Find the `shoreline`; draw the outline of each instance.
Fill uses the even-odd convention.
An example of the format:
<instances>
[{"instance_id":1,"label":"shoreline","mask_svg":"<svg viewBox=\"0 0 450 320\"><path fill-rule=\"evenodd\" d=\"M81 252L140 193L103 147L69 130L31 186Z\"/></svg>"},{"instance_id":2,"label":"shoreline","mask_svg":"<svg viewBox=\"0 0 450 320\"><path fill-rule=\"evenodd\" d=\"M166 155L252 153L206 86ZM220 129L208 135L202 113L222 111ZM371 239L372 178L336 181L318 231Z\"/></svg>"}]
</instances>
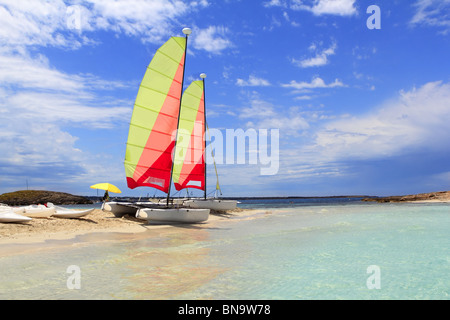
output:
<instances>
[{"instance_id":1,"label":"shoreline","mask_svg":"<svg viewBox=\"0 0 450 320\"><path fill-rule=\"evenodd\" d=\"M366 198L362 199L362 201L370 202L389 203L446 203L450 202L450 191L439 191L441 192L436 192L416 194L399 196L376 197Z\"/></svg>"},{"instance_id":2,"label":"shoreline","mask_svg":"<svg viewBox=\"0 0 450 320\"><path fill-rule=\"evenodd\" d=\"M402 201L398 201L397 203L401 202L406 203L450 203L450 200L440 199L432 199L428 200L416 200Z\"/></svg>"},{"instance_id":3,"label":"shoreline","mask_svg":"<svg viewBox=\"0 0 450 320\"><path fill-rule=\"evenodd\" d=\"M124 235L137 236L138 234L153 230L161 230L176 227L186 227L186 224L160 224L152 223L129 216L121 218L117 218L110 212L99 209L95 209L92 213L82 218L74 219L64 219L52 217L48 218L35 218L27 223L0 223L0 257L2 257L7 251L10 255L12 250L4 249L8 246L30 246L38 244L46 245L51 242L64 241L68 243L74 243L80 238L95 234L96 241L102 241L102 238L108 240L111 235L115 234L119 237ZM361 203L368 201L372 202L385 203L431 204L441 203L446 204L450 203L450 191L406 196L397 196L363 199ZM193 227L201 229L209 228L222 221L238 221L244 219L253 218L260 213L267 212L265 209L246 209L239 208L224 213L216 212L211 212L209 219L204 223L192 225Z\"/></svg>"}]
</instances>

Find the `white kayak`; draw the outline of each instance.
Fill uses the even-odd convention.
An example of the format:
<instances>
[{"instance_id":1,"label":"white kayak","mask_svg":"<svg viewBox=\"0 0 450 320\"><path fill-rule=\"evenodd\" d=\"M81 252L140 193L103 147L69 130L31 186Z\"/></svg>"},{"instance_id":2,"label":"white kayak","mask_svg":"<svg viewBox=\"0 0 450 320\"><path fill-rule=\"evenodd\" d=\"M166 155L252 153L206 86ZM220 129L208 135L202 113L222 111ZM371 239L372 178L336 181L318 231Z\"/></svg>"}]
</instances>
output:
<instances>
[{"instance_id":1,"label":"white kayak","mask_svg":"<svg viewBox=\"0 0 450 320\"><path fill-rule=\"evenodd\" d=\"M141 208L136 213L136 218L149 221L147 222L166 223L199 223L208 220L210 211L209 209L201 209L179 208Z\"/></svg>"},{"instance_id":2,"label":"white kayak","mask_svg":"<svg viewBox=\"0 0 450 320\"><path fill-rule=\"evenodd\" d=\"M16 213L12 210L1 210L0 213L0 222L3 223L19 223L28 222L32 220L32 218L21 215Z\"/></svg>"},{"instance_id":3,"label":"white kayak","mask_svg":"<svg viewBox=\"0 0 450 320\"><path fill-rule=\"evenodd\" d=\"M52 217L63 218L80 218L87 215L95 210L94 208L90 209L80 210L74 209L70 209L63 207L53 205L53 203L47 203L47 207L49 208L53 208L56 212L52 214Z\"/></svg>"},{"instance_id":4,"label":"white kayak","mask_svg":"<svg viewBox=\"0 0 450 320\"><path fill-rule=\"evenodd\" d=\"M20 207L24 210L23 215L34 218L47 218L51 216L51 215L55 213L55 209L53 208L49 208L43 205L29 205L31 206Z\"/></svg>"},{"instance_id":5,"label":"white kayak","mask_svg":"<svg viewBox=\"0 0 450 320\"><path fill-rule=\"evenodd\" d=\"M66 209L62 208L64 209L57 209L55 213L51 215L53 216L51 217L64 218L80 218L85 216L89 214L95 210L95 209L80 210L70 209Z\"/></svg>"}]
</instances>

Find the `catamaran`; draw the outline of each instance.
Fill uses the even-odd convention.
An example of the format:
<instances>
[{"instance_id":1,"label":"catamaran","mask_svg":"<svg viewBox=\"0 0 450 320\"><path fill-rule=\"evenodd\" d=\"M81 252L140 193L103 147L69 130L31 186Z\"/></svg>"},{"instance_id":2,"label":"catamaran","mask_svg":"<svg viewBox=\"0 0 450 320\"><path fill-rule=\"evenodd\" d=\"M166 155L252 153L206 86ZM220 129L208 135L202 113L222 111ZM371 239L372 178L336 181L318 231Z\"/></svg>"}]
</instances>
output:
<instances>
[{"instance_id":1,"label":"catamaran","mask_svg":"<svg viewBox=\"0 0 450 320\"><path fill-rule=\"evenodd\" d=\"M192 32L188 27L182 30L186 37L172 37L158 49L149 65L139 88L131 119L124 164L127 180L127 184L130 189L143 186L152 187L167 193L167 200L165 205L156 204L143 206L137 210L136 217L150 221L181 222L196 223L206 221L209 217L210 209L201 209L183 208L169 203L172 180L178 169L174 164L172 153L176 154L177 144L182 144L177 139L179 129L185 124L181 120L181 108L188 37Z\"/></svg>"},{"instance_id":2,"label":"catamaran","mask_svg":"<svg viewBox=\"0 0 450 320\"><path fill-rule=\"evenodd\" d=\"M217 194L220 190L216 164L214 160L214 165L216 174L216 198L207 198L207 190L206 185L207 177L205 153L206 151L206 134L207 130L206 113L206 108L205 85L206 74L202 73L199 77L203 80L193 82L183 95L182 114L181 121L188 122L182 127L192 128L191 132L187 131L182 143L179 147L183 150L175 155L176 162L181 168L174 177L175 187L178 191L187 188L196 188L204 191L204 197L184 200L183 205L191 208L204 209L210 209L219 211L236 209L237 201L231 200L218 199ZM194 111L199 99L201 100L200 108L196 117L187 115L190 112ZM214 159L214 154L211 150L212 158ZM197 96L192 94L196 90ZM192 125L193 119L195 119L194 125Z\"/></svg>"}]
</instances>

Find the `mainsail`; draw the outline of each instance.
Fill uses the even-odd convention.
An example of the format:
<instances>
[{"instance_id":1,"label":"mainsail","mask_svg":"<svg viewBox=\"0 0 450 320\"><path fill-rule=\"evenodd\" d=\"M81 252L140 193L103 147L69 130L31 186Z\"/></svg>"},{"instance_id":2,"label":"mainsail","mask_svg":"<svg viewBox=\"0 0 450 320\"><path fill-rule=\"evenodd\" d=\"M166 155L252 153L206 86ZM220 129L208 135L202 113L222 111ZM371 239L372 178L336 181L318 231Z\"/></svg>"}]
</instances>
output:
<instances>
[{"instance_id":1,"label":"mainsail","mask_svg":"<svg viewBox=\"0 0 450 320\"><path fill-rule=\"evenodd\" d=\"M204 134L205 124L204 81L193 81L189 87L184 91L182 99L177 137L177 143L175 151L173 173L173 180L176 190L188 188L193 188L205 190L205 160L204 156L205 146Z\"/></svg>"},{"instance_id":2,"label":"mainsail","mask_svg":"<svg viewBox=\"0 0 450 320\"><path fill-rule=\"evenodd\" d=\"M167 193L170 189L172 163L172 152L176 141L173 136L176 132L179 117L180 105L184 75L184 69L187 41L187 37L172 37L162 46L157 51L148 67L139 89L135 103L131 120L124 163L128 187L132 189L141 186L153 187Z\"/></svg>"}]
</instances>

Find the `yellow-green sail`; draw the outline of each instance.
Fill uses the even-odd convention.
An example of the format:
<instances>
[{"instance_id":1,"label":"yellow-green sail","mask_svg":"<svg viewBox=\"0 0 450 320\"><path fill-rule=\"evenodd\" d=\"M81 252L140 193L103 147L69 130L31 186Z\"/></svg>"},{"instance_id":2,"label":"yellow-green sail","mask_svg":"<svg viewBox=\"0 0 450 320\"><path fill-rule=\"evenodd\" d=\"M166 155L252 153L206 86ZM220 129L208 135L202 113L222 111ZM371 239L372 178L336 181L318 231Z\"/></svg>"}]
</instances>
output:
<instances>
[{"instance_id":1,"label":"yellow-green sail","mask_svg":"<svg viewBox=\"0 0 450 320\"><path fill-rule=\"evenodd\" d=\"M158 49L148 67L139 89L135 103L131 120L124 163L128 187L132 189L141 186L153 187L167 193L169 189L172 161L172 153L175 143L175 135L177 127L183 83L187 38L179 37L172 37Z\"/></svg>"}]
</instances>

